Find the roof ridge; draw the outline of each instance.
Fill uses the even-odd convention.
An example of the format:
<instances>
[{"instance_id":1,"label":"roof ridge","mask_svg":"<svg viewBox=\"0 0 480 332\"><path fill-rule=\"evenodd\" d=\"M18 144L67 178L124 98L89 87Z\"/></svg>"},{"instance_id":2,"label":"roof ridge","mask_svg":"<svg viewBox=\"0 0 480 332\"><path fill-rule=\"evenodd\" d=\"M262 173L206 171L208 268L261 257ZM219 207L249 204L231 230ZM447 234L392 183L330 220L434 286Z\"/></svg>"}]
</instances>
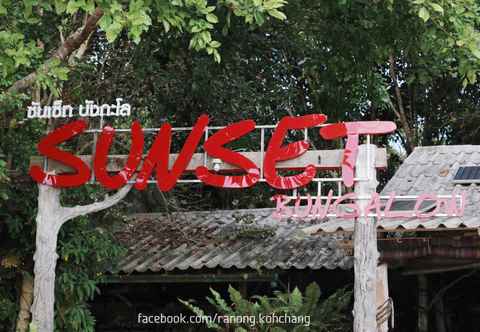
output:
<instances>
[{"instance_id":1,"label":"roof ridge","mask_svg":"<svg viewBox=\"0 0 480 332\"><path fill-rule=\"evenodd\" d=\"M463 144L451 145L442 144L440 145L436 145L420 146L416 146L414 149L414 151L418 149L420 150L423 149L431 149L444 148L451 149L449 148L468 147L478 147L480 150L480 145L467 144Z\"/></svg>"}]
</instances>

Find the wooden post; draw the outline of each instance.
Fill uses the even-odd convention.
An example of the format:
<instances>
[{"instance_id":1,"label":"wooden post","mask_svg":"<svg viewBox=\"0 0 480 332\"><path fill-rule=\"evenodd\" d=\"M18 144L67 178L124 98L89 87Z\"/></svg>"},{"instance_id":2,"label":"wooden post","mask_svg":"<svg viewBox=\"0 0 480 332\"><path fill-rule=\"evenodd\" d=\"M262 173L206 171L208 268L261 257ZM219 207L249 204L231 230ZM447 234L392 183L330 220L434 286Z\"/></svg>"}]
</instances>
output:
<instances>
[{"instance_id":1,"label":"wooden post","mask_svg":"<svg viewBox=\"0 0 480 332\"><path fill-rule=\"evenodd\" d=\"M247 286L248 286L246 281L243 281L239 283L239 291L244 299L247 299L248 297L248 290Z\"/></svg>"},{"instance_id":2,"label":"wooden post","mask_svg":"<svg viewBox=\"0 0 480 332\"><path fill-rule=\"evenodd\" d=\"M435 311L436 331L439 332L447 332L446 321L445 313L444 300L443 296L441 296L434 304Z\"/></svg>"},{"instance_id":3,"label":"wooden post","mask_svg":"<svg viewBox=\"0 0 480 332\"><path fill-rule=\"evenodd\" d=\"M417 279L418 279L418 332L428 332L428 280L426 275L420 274Z\"/></svg>"},{"instance_id":4,"label":"wooden post","mask_svg":"<svg viewBox=\"0 0 480 332\"><path fill-rule=\"evenodd\" d=\"M379 322L377 332L388 332L388 326L389 318L390 314L394 314L391 311L389 299L388 278L388 268L387 264L381 264L377 266L376 277L377 275L376 292L377 315Z\"/></svg>"},{"instance_id":5,"label":"wooden post","mask_svg":"<svg viewBox=\"0 0 480 332\"><path fill-rule=\"evenodd\" d=\"M358 217L355 223L354 230L354 298L354 332L373 332L377 330L376 315L376 272L379 254L377 248L377 239L376 224L373 218L363 217ZM360 145L356 166L356 177L362 180L356 182L355 191L357 197L364 197L369 196L376 191L377 183L375 166L375 156L377 149L376 145ZM362 213L368 203L369 199L359 199L357 203Z\"/></svg>"}]
</instances>

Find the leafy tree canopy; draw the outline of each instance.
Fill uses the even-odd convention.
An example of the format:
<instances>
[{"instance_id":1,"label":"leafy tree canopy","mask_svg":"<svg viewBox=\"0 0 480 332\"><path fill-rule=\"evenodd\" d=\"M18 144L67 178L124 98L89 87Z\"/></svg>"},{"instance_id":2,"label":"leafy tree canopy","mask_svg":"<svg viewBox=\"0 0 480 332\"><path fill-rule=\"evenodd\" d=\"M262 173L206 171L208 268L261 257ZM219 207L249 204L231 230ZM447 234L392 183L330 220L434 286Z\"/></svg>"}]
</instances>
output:
<instances>
[{"instance_id":1,"label":"leafy tree canopy","mask_svg":"<svg viewBox=\"0 0 480 332\"><path fill-rule=\"evenodd\" d=\"M6 168L27 172L28 158L35 153L35 144L45 128L44 122L23 121L25 105L34 100L47 104L58 97L72 103L94 98L108 103L119 95L133 104L142 123L157 125L165 119L179 125L190 125L200 113L209 112L217 125L253 117L260 123L274 123L282 116L317 112L327 114L332 121L383 119L397 121L399 145L410 151L416 144L471 143L480 136L473 120L478 120L479 93L477 78L480 63L479 2L475 0L444 1L440 0L291 0L288 4L282 0L221 0L217 1L189 0L153 1L34 0L16 1L0 0L0 113L1 121L0 200L3 218L2 253L15 252L22 262L31 260L34 229L33 216L36 206L17 202L35 202L35 191L22 189ZM260 190L248 191L249 201L236 192L225 192L221 195L204 188L178 188L173 194L163 196L153 189L136 194L137 204L146 210L182 208L183 201L191 203L193 197L200 208L229 208L254 206L270 197ZM59 289L66 290L72 283L86 285L85 294L80 294L71 302L60 300L58 310L69 315L78 315L84 299L91 297L91 283L100 267L89 269L86 263L63 259L59 268L66 273L84 277L72 282L71 276L60 279ZM81 247L88 247L79 257L98 250L115 251L108 241L88 241L81 243L63 233L61 252L80 252ZM73 234L96 234L86 222L70 229ZM100 191L89 188L72 203L98 196ZM242 141L243 147L255 141ZM11 278L12 265L6 270ZM90 321L84 310L84 321ZM121 142L128 147L128 138ZM58 323L67 325L68 319ZM314 142L319 148L323 142Z\"/></svg>"}]
</instances>

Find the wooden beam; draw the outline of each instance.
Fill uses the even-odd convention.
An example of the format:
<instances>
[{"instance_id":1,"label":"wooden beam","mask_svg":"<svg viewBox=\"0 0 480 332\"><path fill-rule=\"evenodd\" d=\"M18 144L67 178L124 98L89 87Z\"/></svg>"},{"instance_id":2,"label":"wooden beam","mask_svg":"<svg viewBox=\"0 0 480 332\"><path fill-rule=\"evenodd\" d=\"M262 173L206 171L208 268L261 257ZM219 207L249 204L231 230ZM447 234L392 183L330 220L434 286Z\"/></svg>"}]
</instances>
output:
<instances>
[{"instance_id":1,"label":"wooden beam","mask_svg":"<svg viewBox=\"0 0 480 332\"><path fill-rule=\"evenodd\" d=\"M343 156L343 150L316 150L314 151L308 151L297 158L277 163L277 168L286 170L299 169L303 168L307 165L311 164L315 165L318 169L340 169ZM107 169L110 172L120 171L124 166L128 157L127 155L110 155L108 160ZM57 174L74 172L71 168L53 160L48 160L48 172L55 171ZM192 172L199 166L204 166L204 153L195 153L186 169L187 172ZM385 148L377 149L375 161L375 167L381 169L386 168L387 164L387 154ZM261 166L262 153L258 151L256 152L241 152L242 155L253 161L256 165ZM44 162L44 157L40 156L32 156L30 160L30 166L36 165L42 167ZM223 162L218 165L221 171L230 171L238 169L234 166ZM92 155L79 155L78 157L88 165L92 165ZM179 154L170 154L169 161L169 169L171 169ZM206 166L210 169L213 169L213 158L208 157Z\"/></svg>"},{"instance_id":2,"label":"wooden beam","mask_svg":"<svg viewBox=\"0 0 480 332\"><path fill-rule=\"evenodd\" d=\"M431 274L449 272L464 270L471 269L480 269L480 263L472 263L470 264L463 264L455 266L445 267L432 268L426 269L417 269L407 270L402 273L402 275L420 275Z\"/></svg>"},{"instance_id":3,"label":"wooden beam","mask_svg":"<svg viewBox=\"0 0 480 332\"><path fill-rule=\"evenodd\" d=\"M376 293L377 315L377 332L388 332L388 323L390 317L393 313L391 309L389 294L388 277L388 268L387 264L381 264L377 266L376 277L377 277L376 284Z\"/></svg>"},{"instance_id":4,"label":"wooden beam","mask_svg":"<svg viewBox=\"0 0 480 332\"><path fill-rule=\"evenodd\" d=\"M128 284L157 283L212 283L245 282L270 282L277 278L277 274L238 273L234 274L215 274L212 273L208 274L143 274L108 276L104 282L107 283L124 283Z\"/></svg>"}]
</instances>

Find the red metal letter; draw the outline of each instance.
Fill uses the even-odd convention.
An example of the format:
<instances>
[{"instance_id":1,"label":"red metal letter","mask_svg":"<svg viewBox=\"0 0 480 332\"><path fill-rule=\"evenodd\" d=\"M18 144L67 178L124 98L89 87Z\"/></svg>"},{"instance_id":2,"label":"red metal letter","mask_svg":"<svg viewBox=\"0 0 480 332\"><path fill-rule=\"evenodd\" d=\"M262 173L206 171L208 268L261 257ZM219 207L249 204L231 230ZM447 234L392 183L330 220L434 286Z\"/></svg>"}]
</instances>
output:
<instances>
[{"instance_id":1,"label":"red metal letter","mask_svg":"<svg viewBox=\"0 0 480 332\"><path fill-rule=\"evenodd\" d=\"M302 129L316 126L325 122L327 118L324 114L312 114L298 117L286 117L282 118L273 134L268 146L264 163L264 170L266 181L273 187L279 189L291 189L303 186L309 183L316 174L316 169L314 165L308 165L303 173L286 177L278 176L275 167L276 162L286 160L293 159L301 155L307 151L310 145L307 141L299 141L291 143L286 146L281 147L283 140L289 129Z\"/></svg>"},{"instance_id":2,"label":"red metal letter","mask_svg":"<svg viewBox=\"0 0 480 332\"><path fill-rule=\"evenodd\" d=\"M55 146L83 132L87 126L85 121L81 120L76 120L60 127L56 129L43 138L41 140L38 145L38 151L47 158L58 161L76 170L77 173L73 175L59 175L47 174L38 166L32 166L30 169L30 175L36 182L59 188L80 186L88 181L90 177L90 169L81 159L67 152L60 150Z\"/></svg>"},{"instance_id":3,"label":"red metal letter","mask_svg":"<svg viewBox=\"0 0 480 332\"><path fill-rule=\"evenodd\" d=\"M137 168L141 160L143 151L144 137L141 126L138 121L133 121L131 128L131 133L132 141L128 159L123 169L117 174L113 176L109 176L107 169L108 155L115 133L115 129L110 126L104 126L97 145L94 160L94 167L95 175L99 182L105 187L109 189L118 189L127 183Z\"/></svg>"},{"instance_id":4,"label":"red metal letter","mask_svg":"<svg viewBox=\"0 0 480 332\"><path fill-rule=\"evenodd\" d=\"M342 176L345 186L350 187L354 184L354 171L357 153L358 153L359 135L362 134L376 135L389 133L395 131L396 127L395 123L386 121L367 121L361 122L351 122L339 123L326 126L320 129L320 133L323 138L329 140L347 136L347 140L344 152L342 164Z\"/></svg>"},{"instance_id":5,"label":"red metal letter","mask_svg":"<svg viewBox=\"0 0 480 332\"><path fill-rule=\"evenodd\" d=\"M143 166L137 177L135 188L141 190L146 187L148 179L156 165L157 179L157 185L161 191L168 191L172 189L181 175L188 165L201 139L205 129L208 124L209 120L207 115L200 116L188 137L170 172L169 171L169 157L171 142L171 125L166 123L161 127L147 156L144 161Z\"/></svg>"},{"instance_id":6,"label":"red metal letter","mask_svg":"<svg viewBox=\"0 0 480 332\"><path fill-rule=\"evenodd\" d=\"M206 184L217 187L230 188L246 188L251 186L258 182L260 172L258 167L249 159L237 152L234 152L222 146L233 141L255 129L255 122L252 120L244 120L228 126L218 131L207 139L204 145L204 149L210 156L221 159L225 162L239 167L247 172L247 175L231 176L216 175L210 172L207 167L203 166L197 167L196 172L196 177Z\"/></svg>"}]
</instances>

